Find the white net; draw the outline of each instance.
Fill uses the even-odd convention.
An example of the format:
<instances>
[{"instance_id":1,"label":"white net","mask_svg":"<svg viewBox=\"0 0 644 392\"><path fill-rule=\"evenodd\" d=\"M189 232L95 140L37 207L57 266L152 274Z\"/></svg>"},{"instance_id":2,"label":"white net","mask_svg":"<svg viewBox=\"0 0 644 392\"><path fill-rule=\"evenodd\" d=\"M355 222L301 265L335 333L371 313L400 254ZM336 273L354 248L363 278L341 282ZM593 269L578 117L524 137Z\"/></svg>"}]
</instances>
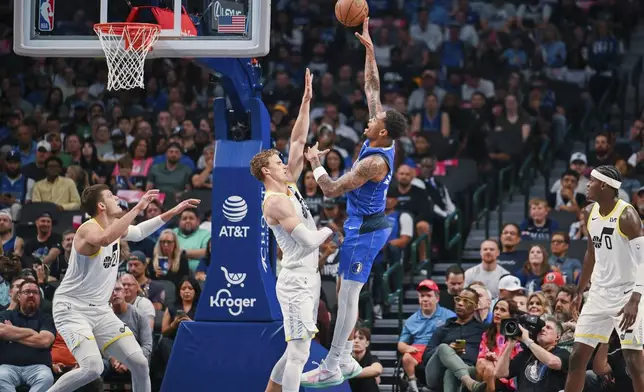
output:
<instances>
[{"instance_id":1,"label":"white net","mask_svg":"<svg viewBox=\"0 0 644 392\"><path fill-rule=\"evenodd\" d=\"M94 25L94 29L100 40L108 66L108 90L116 90L138 88L144 88L144 64L146 56L158 39L161 29L159 25L138 23L106 23Z\"/></svg>"}]
</instances>

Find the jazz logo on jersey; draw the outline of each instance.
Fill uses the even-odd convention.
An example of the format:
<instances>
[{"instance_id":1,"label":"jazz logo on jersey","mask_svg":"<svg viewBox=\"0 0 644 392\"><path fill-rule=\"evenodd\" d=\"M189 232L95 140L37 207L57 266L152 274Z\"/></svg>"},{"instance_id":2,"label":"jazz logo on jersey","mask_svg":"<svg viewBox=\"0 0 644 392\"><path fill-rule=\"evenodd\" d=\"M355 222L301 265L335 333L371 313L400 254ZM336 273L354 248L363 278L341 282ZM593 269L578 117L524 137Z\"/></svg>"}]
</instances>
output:
<instances>
[{"instance_id":1,"label":"jazz logo on jersey","mask_svg":"<svg viewBox=\"0 0 644 392\"><path fill-rule=\"evenodd\" d=\"M49 32L53 31L54 27L54 12L55 0L40 0L39 11L39 17L38 30L45 32Z\"/></svg>"},{"instance_id":2,"label":"jazz logo on jersey","mask_svg":"<svg viewBox=\"0 0 644 392\"><path fill-rule=\"evenodd\" d=\"M598 249L602 248L602 245L605 245L606 249L611 250L612 248L612 240L611 238L613 234L615 229L608 227L604 227L602 231L599 236L593 236L592 240L595 248Z\"/></svg>"},{"instance_id":3,"label":"jazz logo on jersey","mask_svg":"<svg viewBox=\"0 0 644 392\"><path fill-rule=\"evenodd\" d=\"M113 245L111 255L106 256L103 260L103 267L106 269L113 267L117 265L119 261L119 244L118 242Z\"/></svg>"}]
</instances>

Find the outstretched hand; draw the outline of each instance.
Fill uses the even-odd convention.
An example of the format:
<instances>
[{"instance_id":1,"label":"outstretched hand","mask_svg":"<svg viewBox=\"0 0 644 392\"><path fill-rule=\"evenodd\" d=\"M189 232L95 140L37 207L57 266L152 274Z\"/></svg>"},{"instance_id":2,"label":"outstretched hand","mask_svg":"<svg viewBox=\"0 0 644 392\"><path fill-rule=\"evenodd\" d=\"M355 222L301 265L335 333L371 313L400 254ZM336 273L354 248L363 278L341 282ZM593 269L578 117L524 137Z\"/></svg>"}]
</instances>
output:
<instances>
[{"instance_id":1,"label":"outstretched hand","mask_svg":"<svg viewBox=\"0 0 644 392\"><path fill-rule=\"evenodd\" d=\"M136 207L137 208L141 211L145 210L150 203L154 200L158 198L160 191L157 189L153 189L146 192L137 204Z\"/></svg>"},{"instance_id":2,"label":"outstretched hand","mask_svg":"<svg viewBox=\"0 0 644 392\"><path fill-rule=\"evenodd\" d=\"M363 22L363 30L362 34L360 34L356 32L355 35L365 47L368 50L373 50L374 46L369 32L369 18L365 18Z\"/></svg>"},{"instance_id":3,"label":"outstretched hand","mask_svg":"<svg viewBox=\"0 0 644 392\"><path fill-rule=\"evenodd\" d=\"M171 209L170 211L173 215L177 215L187 209L192 209L197 208L201 201L198 199L186 199L181 202Z\"/></svg>"},{"instance_id":4,"label":"outstretched hand","mask_svg":"<svg viewBox=\"0 0 644 392\"><path fill-rule=\"evenodd\" d=\"M302 99L302 102L309 102L312 98L313 90L312 86L313 74L311 73L309 68L306 69L305 80L305 84L304 91Z\"/></svg>"},{"instance_id":5,"label":"outstretched hand","mask_svg":"<svg viewBox=\"0 0 644 392\"><path fill-rule=\"evenodd\" d=\"M323 156L327 154L330 150L328 149L321 151L320 152L318 148L318 144L317 142L314 146L310 147L305 151L304 155L306 159L310 162Z\"/></svg>"}]
</instances>

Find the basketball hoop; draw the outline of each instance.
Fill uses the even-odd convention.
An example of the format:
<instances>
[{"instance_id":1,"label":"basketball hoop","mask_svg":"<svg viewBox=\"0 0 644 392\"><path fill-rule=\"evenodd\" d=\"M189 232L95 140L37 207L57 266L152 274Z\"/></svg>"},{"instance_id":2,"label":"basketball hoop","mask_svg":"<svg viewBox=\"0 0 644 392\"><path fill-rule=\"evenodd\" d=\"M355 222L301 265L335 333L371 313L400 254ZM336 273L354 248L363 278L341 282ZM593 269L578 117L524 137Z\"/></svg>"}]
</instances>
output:
<instances>
[{"instance_id":1,"label":"basketball hoop","mask_svg":"<svg viewBox=\"0 0 644 392\"><path fill-rule=\"evenodd\" d=\"M107 90L113 90L140 88L144 88L144 63L147 55L157 41L161 30L160 25L143 23L102 23L94 25L94 30L99 37L108 65L108 81Z\"/></svg>"}]
</instances>

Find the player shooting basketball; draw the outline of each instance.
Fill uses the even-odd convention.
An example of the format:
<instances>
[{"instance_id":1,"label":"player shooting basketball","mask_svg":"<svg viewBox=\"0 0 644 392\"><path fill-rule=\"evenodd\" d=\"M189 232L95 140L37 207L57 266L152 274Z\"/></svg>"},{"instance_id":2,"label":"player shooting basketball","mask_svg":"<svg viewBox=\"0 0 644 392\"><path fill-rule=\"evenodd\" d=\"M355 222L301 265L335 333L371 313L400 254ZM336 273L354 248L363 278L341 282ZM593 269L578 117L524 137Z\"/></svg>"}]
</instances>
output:
<instances>
[{"instance_id":1,"label":"player shooting basketball","mask_svg":"<svg viewBox=\"0 0 644 392\"><path fill-rule=\"evenodd\" d=\"M367 98L370 116L368 126L364 133L366 140L351 171L334 182L321 165L320 157L329 151L318 151L317 143L304 154L314 170L314 177L326 197L336 197L347 192L347 218L344 225L345 238L340 251L340 266L338 272L341 278L338 300L338 314L331 349L326 359L318 368L302 375L302 385L320 388L341 384L345 379L353 378L360 374L361 368L352 357L352 333L358 317L359 295L363 286L368 279L374 258L387 242L391 229L384 212L387 191L394 170L394 140L405 132L407 122L404 116L395 110L384 111L380 99L380 84L373 44L369 35L368 18L364 21L362 34L355 35L366 48L365 73L365 91Z\"/></svg>"},{"instance_id":2,"label":"player shooting basketball","mask_svg":"<svg viewBox=\"0 0 644 392\"><path fill-rule=\"evenodd\" d=\"M305 88L299 114L291 134L289 161L287 165L283 163L277 151L273 150L262 151L253 157L250 164L253 176L263 183L266 189L263 205L263 213L266 221L272 231L283 254L281 262L282 269L277 281L276 292L283 316L287 347L286 351L273 368L267 388L268 392L284 392L298 392L300 388L300 378L305 364L309 356L311 340L318 331L316 326L318 305L321 286L321 278L318 271L319 247L333 233L327 227L317 231L315 222L295 183L303 170L303 154L309 128L310 102L312 95L312 76L307 68L305 80Z\"/></svg>"},{"instance_id":3,"label":"player shooting basketball","mask_svg":"<svg viewBox=\"0 0 644 392\"><path fill-rule=\"evenodd\" d=\"M67 273L56 292L53 302L53 318L58 331L78 363L78 367L62 376L47 392L62 392L73 391L99 378L104 369L102 354L115 358L130 370L133 392L147 392L151 391L148 362L131 331L114 313L109 303L118 272L120 250L119 243L122 238L128 241L141 241L156 231L174 216L186 209L196 207L201 201L194 199L186 200L159 216L134 226L129 224L158 196L159 190L149 190L134 208L121 217L122 210L115 195L103 183L85 188L81 199L82 207L92 218L79 227L73 240Z\"/></svg>"}]
</instances>

